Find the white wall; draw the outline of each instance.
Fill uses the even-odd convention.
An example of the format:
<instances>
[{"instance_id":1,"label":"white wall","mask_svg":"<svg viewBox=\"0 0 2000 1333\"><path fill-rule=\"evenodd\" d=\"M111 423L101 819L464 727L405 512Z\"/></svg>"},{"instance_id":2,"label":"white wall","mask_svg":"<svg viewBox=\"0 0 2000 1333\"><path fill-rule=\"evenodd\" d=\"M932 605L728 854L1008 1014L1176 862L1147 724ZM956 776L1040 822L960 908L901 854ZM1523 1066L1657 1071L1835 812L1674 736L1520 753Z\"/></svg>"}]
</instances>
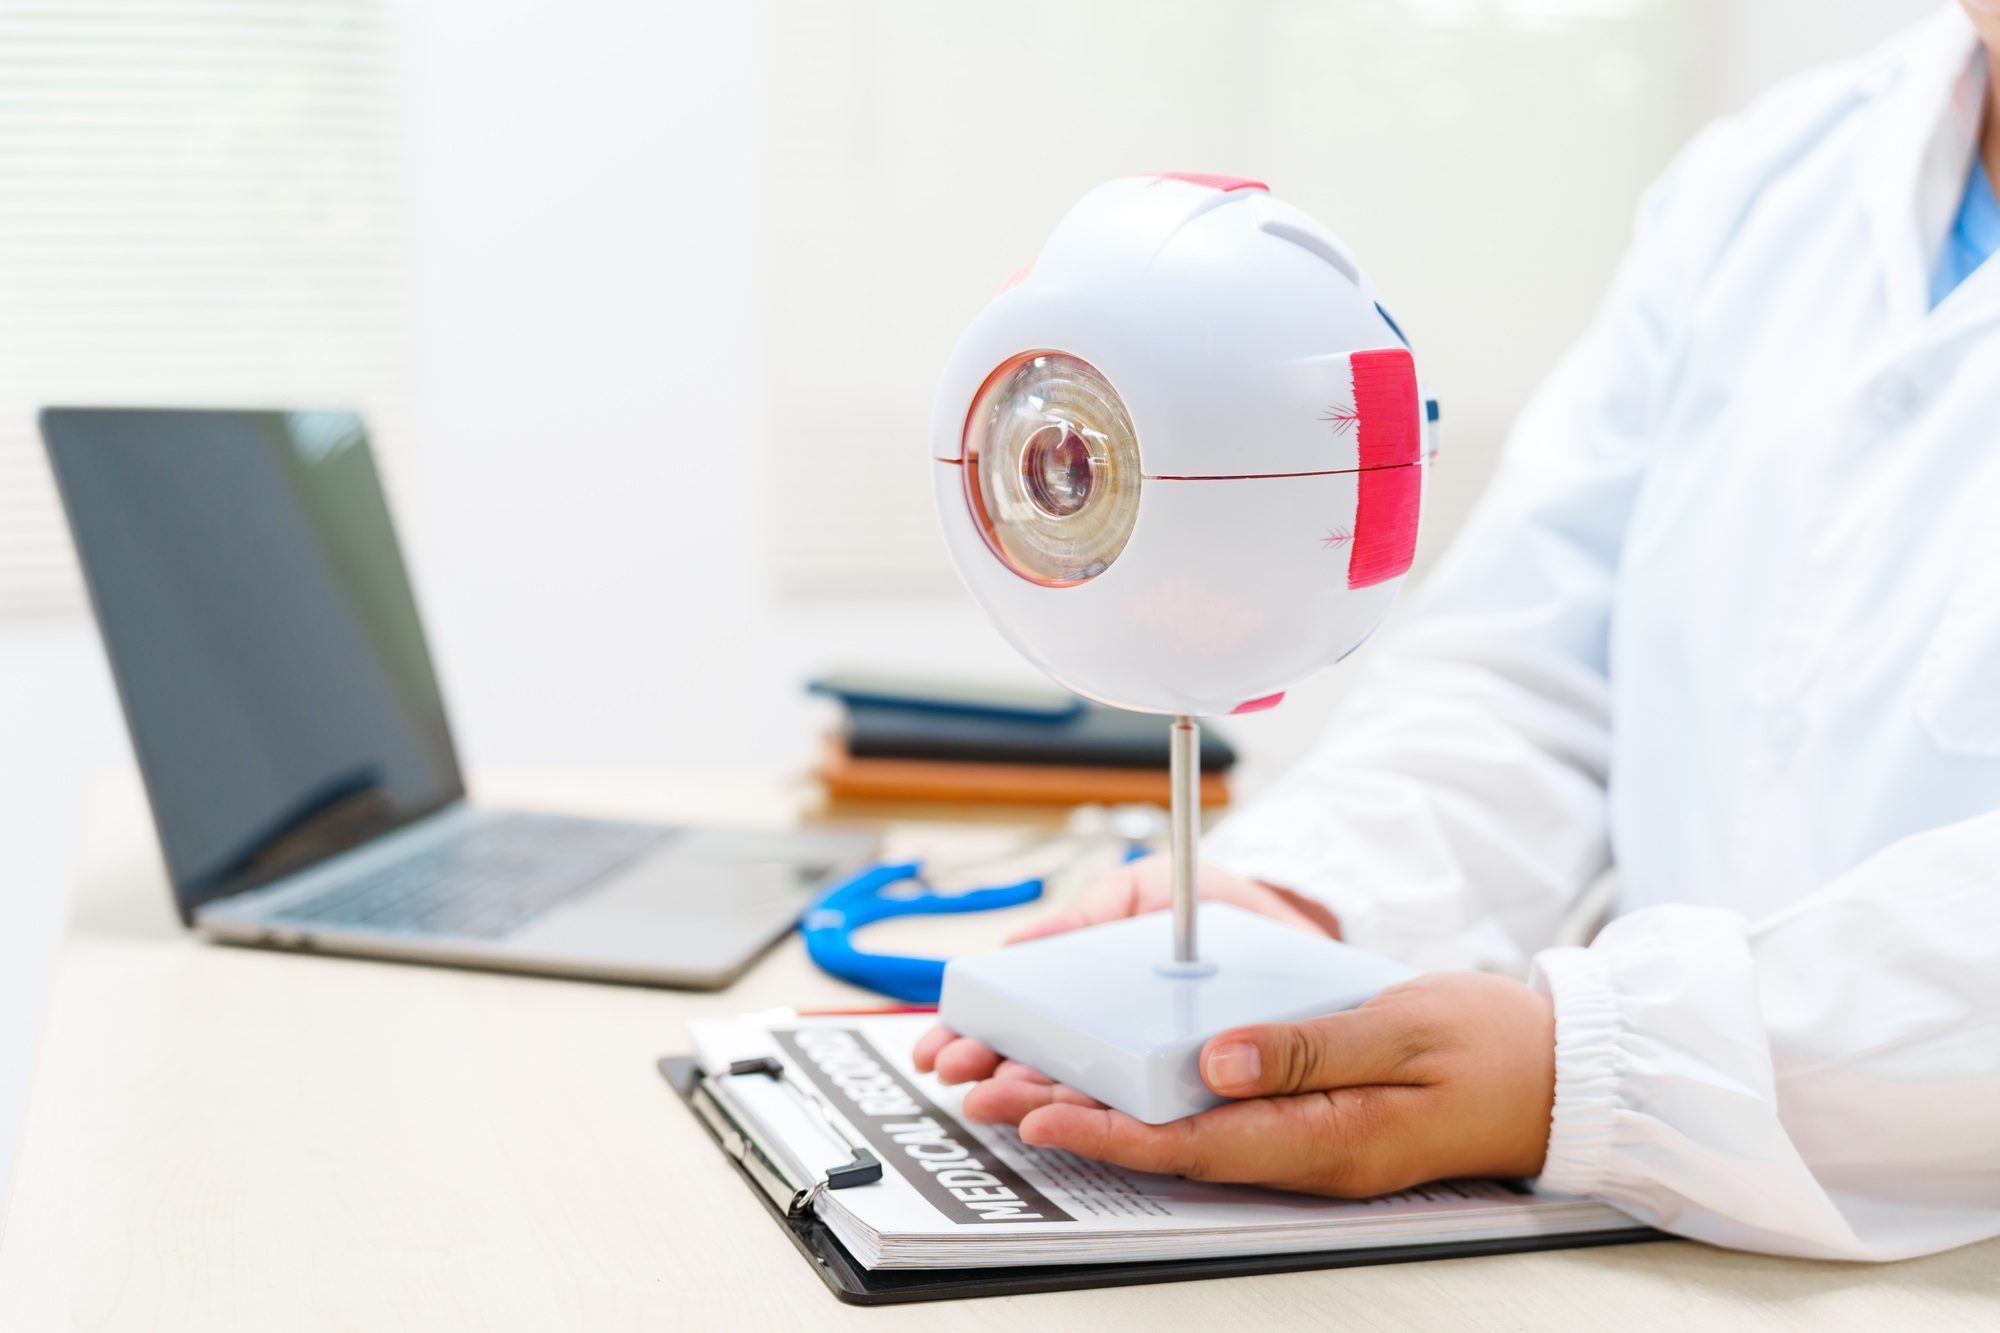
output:
<instances>
[{"instance_id":1,"label":"white wall","mask_svg":"<svg viewBox=\"0 0 2000 1333\"><path fill-rule=\"evenodd\" d=\"M785 689L770 673L763 580L761 414L754 376L759 131L753 87L759 36L758 7L581 0L557 4L403 3L417 319L413 327L422 465L401 505L457 720L472 762L582 760L615 763L710 761L727 750L733 711Z\"/></svg>"},{"instance_id":2,"label":"white wall","mask_svg":"<svg viewBox=\"0 0 2000 1333\"><path fill-rule=\"evenodd\" d=\"M1720 107L1738 106L1785 76L1862 52L1902 28L1949 4L1953 0L1835 0L1708 0L1716 13Z\"/></svg>"}]
</instances>

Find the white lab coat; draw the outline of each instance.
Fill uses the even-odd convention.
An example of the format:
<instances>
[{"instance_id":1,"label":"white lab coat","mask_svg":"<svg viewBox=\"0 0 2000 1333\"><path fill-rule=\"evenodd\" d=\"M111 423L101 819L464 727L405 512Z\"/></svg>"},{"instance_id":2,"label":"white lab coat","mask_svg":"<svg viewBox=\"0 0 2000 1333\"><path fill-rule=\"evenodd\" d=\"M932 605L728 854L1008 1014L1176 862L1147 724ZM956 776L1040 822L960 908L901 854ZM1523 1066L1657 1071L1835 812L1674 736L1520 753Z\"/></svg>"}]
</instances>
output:
<instances>
[{"instance_id":1,"label":"white lab coat","mask_svg":"<svg viewBox=\"0 0 2000 1333\"><path fill-rule=\"evenodd\" d=\"M1803 1255L1892 1260L2000 1234L2000 261L1988 263L1934 311L1926 309L1929 268L1956 209L1974 150L1985 75L1975 35L1955 6L1867 58L1795 80L1698 137L1646 199L1634 244L1595 323L1522 414L1491 492L1395 634L1363 655L1363 674L1317 753L1211 838L1212 861L1323 898L1353 943L1431 967L1521 969L1555 999L1558 1087L1544 1185L1609 1200L1652 1224L1724 1245ZM1588 948L1549 948L1558 920L1586 885L1615 863L1619 913Z\"/></svg>"}]
</instances>

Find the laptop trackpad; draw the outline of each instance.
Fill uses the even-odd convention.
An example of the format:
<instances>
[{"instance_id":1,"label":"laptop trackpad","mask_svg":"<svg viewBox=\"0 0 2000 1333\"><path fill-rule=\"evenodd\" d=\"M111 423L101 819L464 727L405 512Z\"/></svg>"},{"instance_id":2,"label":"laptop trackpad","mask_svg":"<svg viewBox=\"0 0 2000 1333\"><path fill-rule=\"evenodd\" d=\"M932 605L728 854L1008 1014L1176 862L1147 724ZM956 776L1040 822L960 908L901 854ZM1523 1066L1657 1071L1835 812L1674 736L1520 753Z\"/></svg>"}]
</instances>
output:
<instances>
[{"instance_id":1,"label":"laptop trackpad","mask_svg":"<svg viewBox=\"0 0 2000 1333\"><path fill-rule=\"evenodd\" d=\"M765 860L689 857L676 850L650 856L612 877L602 887L576 900L577 909L593 912L686 918L702 916L786 917L802 911L813 889L828 869L822 865L807 865L795 860Z\"/></svg>"},{"instance_id":2,"label":"laptop trackpad","mask_svg":"<svg viewBox=\"0 0 2000 1333\"><path fill-rule=\"evenodd\" d=\"M784 932L808 904L822 867L791 861L685 858L670 848L645 858L536 921L505 942L509 952L521 956L557 956L718 981L765 944Z\"/></svg>"}]
</instances>

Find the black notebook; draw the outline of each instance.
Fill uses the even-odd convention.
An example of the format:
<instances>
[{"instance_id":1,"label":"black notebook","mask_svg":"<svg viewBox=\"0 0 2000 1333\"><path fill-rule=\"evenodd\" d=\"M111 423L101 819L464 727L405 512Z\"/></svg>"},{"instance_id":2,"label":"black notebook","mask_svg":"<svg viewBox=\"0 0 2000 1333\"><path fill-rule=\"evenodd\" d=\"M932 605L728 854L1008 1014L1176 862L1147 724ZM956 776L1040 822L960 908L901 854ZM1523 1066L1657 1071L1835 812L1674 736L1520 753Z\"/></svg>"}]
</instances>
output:
<instances>
[{"instance_id":1,"label":"black notebook","mask_svg":"<svg viewBox=\"0 0 2000 1333\"><path fill-rule=\"evenodd\" d=\"M1091 705L1064 719L1038 720L857 703L848 707L847 749L854 758L889 758L978 763L1007 763L1166 770L1169 762L1169 718ZM1212 726L1204 724L1201 737L1201 769L1207 773L1226 773L1236 762L1236 752Z\"/></svg>"}]
</instances>

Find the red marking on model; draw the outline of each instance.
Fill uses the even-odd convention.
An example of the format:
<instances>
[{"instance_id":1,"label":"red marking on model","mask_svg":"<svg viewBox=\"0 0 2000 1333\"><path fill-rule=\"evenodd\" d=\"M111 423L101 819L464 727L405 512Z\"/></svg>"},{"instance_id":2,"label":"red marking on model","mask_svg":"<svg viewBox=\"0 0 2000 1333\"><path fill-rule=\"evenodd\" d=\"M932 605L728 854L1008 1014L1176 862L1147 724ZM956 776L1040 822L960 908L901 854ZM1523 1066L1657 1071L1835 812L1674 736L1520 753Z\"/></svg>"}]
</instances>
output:
<instances>
[{"instance_id":1,"label":"red marking on model","mask_svg":"<svg viewBox=\"0 0 2000 1333\"><path fill-rule=\"evenodd\" d=\"M1269 193L1269 187L1264 182L1252 179L1211 173L1189 172L1156 172L1156 178L1181 181L1226 192L1248 189Z\"/></svg>"},{"instance_id":2,"label":"red marking on model","mask_svg":"<svg viewBox=\"0 0 2000 1333\"><path fill-rule=\"evenodd\" d=\"M1322 540L1322 549L1331 549L1344 544L1352 540L1352 534L1344 528L1335 528L1330 530Z\"/></svg>"},{"instance_id":3,"label":"red marking on model","mask_svg":"<svg viewBox=\"0 0 2000 1333\"><path fill-rule=\"evenodd\" d=\"M1320 420L1332 423L1333 434L1337 437L1342 437L1359 422L1359 413L1354 408L1335 405L1321 415Z\"/></svg>"},{"instance_id":4,"label":"red marking on model","mask_svg":"<svg viewBox=\"0 0 2000 1333\"><path fill-rule=\"evenodd\" d=\"M1414 464L1402 467L1371 469L1360 475L1356 517L1356 537L1349 559L1348 586L1357 590L1405 574L1413 562L1420 509L1422 467Z\"/></svg>"},{"instance_id":5,"label":"red marking on model","mask_svg":"<svg viewBox=\"0 0 2000 1333\"><path fill-rule=\"evenodd\" d=\"M1405 348L1358 351L1349 356L1354 392L1354 408L1359 419L1358 452L1361 469L1395 467L1420 461L1422 404L1419 399L1412 358Z\"/></svg>"},{"instance_id":6,"label":"red marking on model","mask_svg":"<svg viewBox=\"0 0 2000 1333\"><path fill-rule=\"evenodd\" d=\"M1285 696L1283 691L1247 701L1230 710L1232 715L1239 715L1264 711L1276 707Z\"/></svg>"},{"instance_id":7,"label":"red marking on model","mask_svg":"<svg viewBox=\"0 0 2000 1333\"><path fill-rule=\"evenodd\" d=\"M996 295L1003 294L1025 281L1030 276L1036 260L1031 259L1019 267L1003 282Z\"/></svg>"}]
</instances>

